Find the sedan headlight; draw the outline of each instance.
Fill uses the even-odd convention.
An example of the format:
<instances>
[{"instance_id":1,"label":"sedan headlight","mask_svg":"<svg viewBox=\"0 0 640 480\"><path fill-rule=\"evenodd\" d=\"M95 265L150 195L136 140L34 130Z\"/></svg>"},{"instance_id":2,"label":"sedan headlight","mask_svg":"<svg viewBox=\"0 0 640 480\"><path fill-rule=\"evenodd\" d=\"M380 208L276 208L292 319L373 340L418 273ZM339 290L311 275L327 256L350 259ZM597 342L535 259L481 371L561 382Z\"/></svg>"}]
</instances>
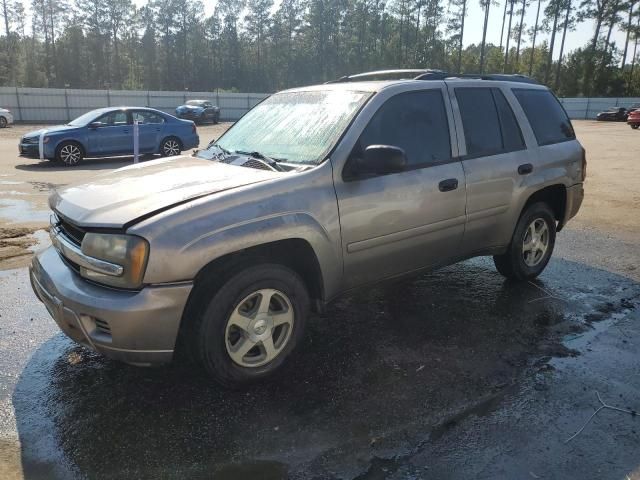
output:
<instances>
[{"instance_id":1,"label":"sedan headlight","mask_svg":"<svg viewBox=\"0 0 640 480\"><path fill-rule=\"evenodd\" d=\"M115 268L113 272L108 272L103 268L92 269L87 267L80 267L80 273L84 278L115 287L128 288L136 288L141 286L145 271L149 250L148 242L143 238L131 235L117 234L87 233L84 237L81 247L82 253L87 256L102 260L122 269Z\"/></svg>"}]
</instances>

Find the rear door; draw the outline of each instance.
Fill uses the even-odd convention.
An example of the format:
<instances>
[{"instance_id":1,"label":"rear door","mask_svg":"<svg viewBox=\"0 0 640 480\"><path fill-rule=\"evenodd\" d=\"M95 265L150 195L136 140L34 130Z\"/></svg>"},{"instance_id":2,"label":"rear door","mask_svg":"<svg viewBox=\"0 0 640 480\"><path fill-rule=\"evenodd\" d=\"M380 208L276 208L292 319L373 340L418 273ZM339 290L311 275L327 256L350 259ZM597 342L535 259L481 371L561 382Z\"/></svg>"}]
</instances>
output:
<instances>
[{"instance_id":1,"label":"rear door","mask_svg":"<svg viewBox=\"0 0 640 480\"><path fill-rule=\"evenodd\" d=\"M348 288L446 261L457 255L464 229L465 217L465 180L461 164L457 158L457 146L450 140L454 134L450 105L447 100L444 84L440 83L428 88L395 94L386 100L372 116L356 143L343 169L348 170L352 161L361 157L366 146L377 144L390 145L402 148L407 155L408 165L405 171L368 178L355 176L347 179L342 175L333 177L339 206L346 287Z\"/></svg>"},{"instance_id":2,"label":"rear door","mask_svg":"<svg viewBox=\"0 0 640 480\"><path fill-rule=\"evenodd\" d=\"M139 123L138 127L139 137L139 144L140 152L148 153L155 152L159 146L161 139L165 121L162 116L154 112L143 110L136 110L132 112L133 121L137 120Z\"/></svg>"},{"instance_id":3,"label":"rear door","mask_svg":"<svg viewBox=\"0 0 640 480\"><path fill-rule=\"evenodd\" d=\"M535 153L527 149L524 137L512 108L507 98L513 96L510 90L482 82L449 82L449 89L457 124L459 148L467 184L467 220L463 244L464 255L483 252L494 247L502 246L510 240L513 225L512 218L516 206L515 198L523 187L523 178L530 173L535 163Z\"/></svg>"}]
</instances>

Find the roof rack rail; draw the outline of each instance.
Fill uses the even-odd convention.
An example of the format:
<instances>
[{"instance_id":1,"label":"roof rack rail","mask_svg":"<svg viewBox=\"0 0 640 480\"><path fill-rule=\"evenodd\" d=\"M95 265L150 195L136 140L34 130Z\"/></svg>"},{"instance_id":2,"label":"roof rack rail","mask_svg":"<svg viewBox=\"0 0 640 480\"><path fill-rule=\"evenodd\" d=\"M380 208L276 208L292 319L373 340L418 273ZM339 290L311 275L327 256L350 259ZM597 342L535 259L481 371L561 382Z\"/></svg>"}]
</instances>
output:
<instances>
[{"instance_id":1,"label":"roof rack rail","mask_svg":"<svg viewBox=\"0 0 640 480\"><path fill-rule=\"evenodd\" d=\"M437 69L397 69L393 70L384 70L368 72L345 76L338 79L325 82L326 84L356 81L377 80L401 80L405 79L422 80L443 80L449 78L464 78L495 81L505 81L535 84L540 84L535 79L521 74L471 74L467 73L461 74L450 73Z\"/></svg>"},{"instance_id":2,"label":"roof rack rail","mask_svg":"<svg viewBox=\"0 0 640 480\"><path fill-rule=\"evenodd\" d=\"M391 70L383 70L360 73L352 75L344 76L338 79L325 82L326 84L335 83L340 83L354 81L381 80L394 80L413 79L430 75L434 75L442 79L446 72L434 69L393 69Z\"/></svg>"}]
</instances>

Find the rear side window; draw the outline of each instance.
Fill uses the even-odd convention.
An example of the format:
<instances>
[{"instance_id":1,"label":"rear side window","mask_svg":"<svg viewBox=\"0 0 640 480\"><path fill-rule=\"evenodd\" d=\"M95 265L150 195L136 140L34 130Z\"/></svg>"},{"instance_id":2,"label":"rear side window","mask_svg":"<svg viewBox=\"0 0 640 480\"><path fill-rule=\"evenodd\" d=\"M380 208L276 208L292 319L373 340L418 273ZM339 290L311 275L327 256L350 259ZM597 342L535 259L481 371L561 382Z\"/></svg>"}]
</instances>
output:
<instances>
[{"instance_id":1,"label":"rear side window","mask_svg":"<svg viewBox=\"0 0 640 480\"><path fill-rule=\"evenodd\" d=\"M442 92L438 90L426 90L399 94L387 100L375 114L361 135L359 143L356 147L362 151L368 146L376 144L392 145L402 148L406 152L409 169L444 162L451 159L451 148L448 122Z\"/></svg>"},{"instance_id":2,"label":"rear side window","mask_svg":"<svg viewBox=\"0 0 640 480\"><path fill-rule=\"evenodd\" d=\"M523 109L532 128L539 145L546 145L565 141L575 139L575 134L570 121L566 113L559 102L552 93L546 90L520 89L514 89L513 92Z\"/></svg>"},{"instance_id":3,"label":"rear side window","mask_svg":"<svg viewBox=\"0 0 640 480\"><path fill-rule=\"evenodd\" d=\"M526 148L518 125L514 115L508 103L499 89L493 88L481 88L456 88L455 93L462 119L467 150L467 156L474 157L495 155Z\"/></svg>"}]
</instances>

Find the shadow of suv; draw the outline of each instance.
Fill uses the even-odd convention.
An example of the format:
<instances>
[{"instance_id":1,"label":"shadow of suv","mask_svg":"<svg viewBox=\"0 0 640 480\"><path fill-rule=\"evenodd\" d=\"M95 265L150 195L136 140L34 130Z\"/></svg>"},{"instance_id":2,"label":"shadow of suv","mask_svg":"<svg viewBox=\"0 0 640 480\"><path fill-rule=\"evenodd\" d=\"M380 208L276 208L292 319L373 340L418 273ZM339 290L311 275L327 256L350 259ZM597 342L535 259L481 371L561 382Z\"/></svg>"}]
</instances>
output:
<instances>
[{"instance_id":1,"label":"shadow of suv","mask_svg":"<svg viewBox=\"0 0 640 480\"><path fill-rule=\"evenodd\" d=\"M35 257L31 270L33 288L62 330L72 339L113 358L140 365L169 362L178 348L185 350L223 385L240 385L264 378L277 370L300 342L309 310L318 310L343 292L391 278L435 268L475 256L492 255L498 272L517 280L533 279L543 271L551 256L558 231L577 213L582 201L586 165L585 154L560 103L548 89L520 76L447 77L443 72L431 72L412 80L369 81L366 74L329 84L293 89L273 95L254 108L214 143L194 156L146 162L98 177L90 183L59 189L49 200L53 210L52 247Z\"/></svg>"}]
</instances>

